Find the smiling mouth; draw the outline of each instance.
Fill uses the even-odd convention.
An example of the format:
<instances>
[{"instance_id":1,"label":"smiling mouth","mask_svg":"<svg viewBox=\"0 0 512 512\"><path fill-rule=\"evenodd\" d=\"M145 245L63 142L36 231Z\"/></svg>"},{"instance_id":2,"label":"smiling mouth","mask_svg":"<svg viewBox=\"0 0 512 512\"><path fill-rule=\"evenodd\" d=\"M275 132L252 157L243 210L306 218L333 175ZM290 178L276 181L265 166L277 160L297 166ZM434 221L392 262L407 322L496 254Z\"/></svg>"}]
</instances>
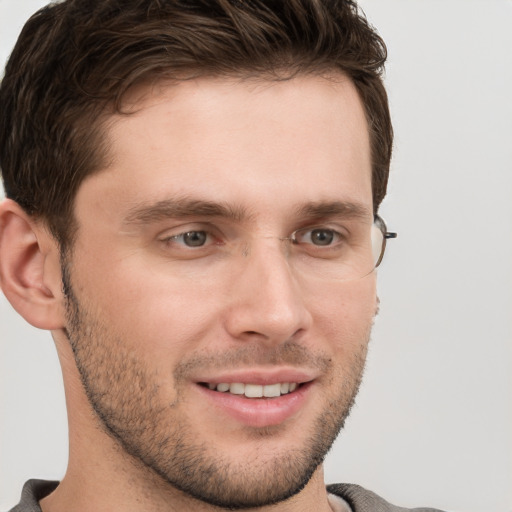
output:
<instances>
[{"instance_id":1,"label":"smiling mouth","mask_svg":"<svg viewBox=\"0 0 512 512\"><path fill-rule=\"evenodd\" d=\"M284 382L282 383L278 383L266 385L237 383L201 383L201 385L207 387L211 390L223 393L229 393L235 395L243 395L247 398L275 398L292 393L298 389L301 385L300 383L292 382Z\"/></svg>"}]
</instances>

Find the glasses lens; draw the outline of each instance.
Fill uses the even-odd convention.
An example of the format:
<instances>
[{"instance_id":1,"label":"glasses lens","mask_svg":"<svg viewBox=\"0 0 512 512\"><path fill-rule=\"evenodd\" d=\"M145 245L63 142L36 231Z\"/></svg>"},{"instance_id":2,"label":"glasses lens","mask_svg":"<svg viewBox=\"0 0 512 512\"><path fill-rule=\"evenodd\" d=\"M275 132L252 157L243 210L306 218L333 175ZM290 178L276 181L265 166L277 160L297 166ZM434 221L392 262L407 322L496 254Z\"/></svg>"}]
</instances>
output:
<instances>
[{"instance_id":1,"label":"glasses lens","mask_svg":"<svg viewBox=\"0 0 512 512\"><path fill-rule=\"evenodd\" d=\"M377 219L372 226L371 233L372 254L373 260L373 266L372 270L376 268L380 263L382 259L384 253L385 243L385 230L383 231L382 223L377 222Z\"/></svg>"},{"instance_id":2,"label":"glasses lens","mask_svg":"<svg viewBox=\"0 0 512 512\"><path fill-rule=\"evenodd\" d=\"M386 242L386 228L384 222L376 216L374 224L369 228L366 222L352 221L338 230L329 227L321 226L309 227L296 231L291 238L293 251L292 266L303 275L315 279L336 280L352 280L361 278L371 273L381 261Z\"/></svg>"}]
</instances>

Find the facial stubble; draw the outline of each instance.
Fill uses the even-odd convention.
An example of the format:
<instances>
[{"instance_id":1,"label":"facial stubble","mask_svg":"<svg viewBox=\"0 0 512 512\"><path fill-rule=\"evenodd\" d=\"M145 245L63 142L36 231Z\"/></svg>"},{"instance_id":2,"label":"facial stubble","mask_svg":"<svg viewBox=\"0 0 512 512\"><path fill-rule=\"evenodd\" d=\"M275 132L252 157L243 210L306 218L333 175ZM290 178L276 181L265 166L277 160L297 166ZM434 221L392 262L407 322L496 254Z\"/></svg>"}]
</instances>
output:
<instances>
[{"instance_id":1,"label":"facial stubble","mask_svg":"<svg viewBox=\"0 0 512 512\"><path fill-rule=\"evenodd\" d=\"M67 300L68 336L86 395L102 429L113 439L136 467L146 473L150 482L157 475L164 483L194 498L209 504L233 510L265 506L283 501L297 494L305 487L331 447L346 419L354 402L362 377L371 325L368 326L366 339L362 340L343 369L343 379L334 374L338 371L326 355L313 354L294 342L288 342L273 349L257 350L243 349L235 354L223 354L217 357L195 356L177 365L174 371L175 394L172 401L163 399L158 373L150 368L113 333L107 323L100 320L100 314L77 299L70 282L68 266L63 265L63 281ZM233 461L194 434L193 424L183 411L183 385L192 368L204 367L217 368L235 367L251 361L296 364L302 362L322 368L329 389L339 380L322 412L311 425L303 425L310 432L305 443L274 453L270 459L261 460L258 454L264 452L265 445L277 436L286 436L286 426L263 428L246 428L249 442L256 442L262 450L255 449L253 460Z\"/></svg>"}]
</instances>

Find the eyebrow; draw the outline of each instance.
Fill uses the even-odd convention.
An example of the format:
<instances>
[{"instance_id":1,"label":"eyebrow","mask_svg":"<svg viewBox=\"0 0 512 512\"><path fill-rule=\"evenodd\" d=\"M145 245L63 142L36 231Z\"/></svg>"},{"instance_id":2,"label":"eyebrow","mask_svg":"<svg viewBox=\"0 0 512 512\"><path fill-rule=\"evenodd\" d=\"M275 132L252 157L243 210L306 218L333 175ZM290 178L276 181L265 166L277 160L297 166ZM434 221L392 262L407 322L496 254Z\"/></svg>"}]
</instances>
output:
<instances>
[{"instance_id":1,"label":"eyebrow","mask_svg":"<svg viewBox=\"0 0 512 512\"><path fill-rule=\"evenodd\" d=\"M302 217L316 219L327 217L338 216L350 219L373 219L373 211L363 204L350 201L320 201L300 206L297 210L297 216Z\"/></svg>"},{"instance_id":2,"label":"eyebrow","mask_svg":"<svg viewBox=\"0 0 512 512\"><path fill-rule=\"evenodd\" d=\"M144 203L131 208L124 219L124 224L147 224L171 218L213 217L225 218L231 220L240 222L246 220L251 217L245 208L239 206L209 201L186 198L177 198L173 199L162 200L151 204Z\"/></svg>"},{"instance_id":3,"label":"eyebrow","mask_svg":"<svg viewBox=\"0 0 512 512\"><path fill-rule=\"evenodd\" d=\"M124 219L123 224L148 224L172 218L182 219L200 217L222 218L238 222L254 219L254 215L242 206L219 202L188 198L176 198L158 201L154 203L144 203L136 205L130 209ZM350 219L358 218L365 219L374 218L371 210L362 204L349 201L321 201L302 204L297 207L295 213L298 218L319 219L327 217L338 216Z\"/></svg>"}]
</instances>

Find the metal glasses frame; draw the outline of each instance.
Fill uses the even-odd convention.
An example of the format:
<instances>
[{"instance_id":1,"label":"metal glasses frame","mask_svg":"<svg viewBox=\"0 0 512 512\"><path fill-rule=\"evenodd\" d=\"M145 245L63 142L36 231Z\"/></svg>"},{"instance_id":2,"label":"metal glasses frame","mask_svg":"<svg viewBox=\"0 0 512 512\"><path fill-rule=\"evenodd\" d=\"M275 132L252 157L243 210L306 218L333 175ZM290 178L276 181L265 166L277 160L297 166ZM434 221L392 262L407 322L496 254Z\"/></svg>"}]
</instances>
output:
<instances>
[{"instance_id":1,"label":"metal glasses frame","mask_svg":"<svg viewBox=\"0 0 512 512\"><path fill-rule=\"evenodd\" d=\"M375 215L374 220L374 225L376 225L382 233L383 237L382 247L381 250L380 255L376 263L374 268L377 268L381 263L384 256L387 240L397 238L397 232L391 232L387 231L387 227L383 219L379 215Z\"/></svg>"}]
</instances>

